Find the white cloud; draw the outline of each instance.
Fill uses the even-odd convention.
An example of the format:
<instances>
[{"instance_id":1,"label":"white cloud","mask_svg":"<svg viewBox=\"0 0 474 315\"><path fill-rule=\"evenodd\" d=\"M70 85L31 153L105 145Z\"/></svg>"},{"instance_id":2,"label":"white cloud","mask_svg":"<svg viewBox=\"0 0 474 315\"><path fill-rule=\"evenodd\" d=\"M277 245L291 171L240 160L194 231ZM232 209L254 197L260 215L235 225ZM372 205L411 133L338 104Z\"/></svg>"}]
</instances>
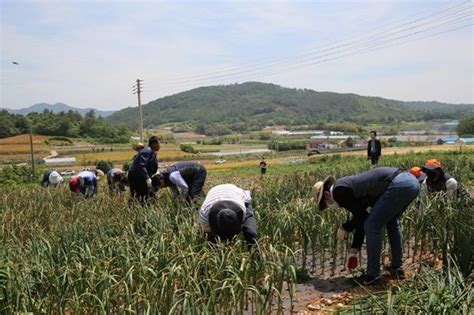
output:
<instances>
[{"instance_id":1,"label":"white cloud","mask_svg":"<svg viewBox=\"0 0 474 315\"><path fill-rule=\"evenodd\" d=\"M345 58L272 76L247 76L198 82L183 85L169 84L174 78L196 76L219 70L284 58L334 40L351 38L354 34L364 34L376 26L399 20L414 3L409 2L401 5L390 2L383 2L372 5L361 3L333 3L255 2L196 3L186 2L144 2L115 4L105 2L93 4L94 16L88 16L88 6L61 5L58 11L42 5L38 20L32 20L31 25L37 25L37 30L26 29L20 25L2 23L1 106L16 108L38 102L63 102L76 106L93 106L103 109L113 109L136 104L136 98L131 93L131 86L137 77L145 80L143 99L145 103L159 97L202 85L218 84L249 80L261 80L286 86L383 96L396 99L429 100L434 99L453 102L474 102L472 89L474 68L472 29L443 35L349 58ZM19 58L21 65L13 68L9 60Z\"/></svg>"}]
</instances>

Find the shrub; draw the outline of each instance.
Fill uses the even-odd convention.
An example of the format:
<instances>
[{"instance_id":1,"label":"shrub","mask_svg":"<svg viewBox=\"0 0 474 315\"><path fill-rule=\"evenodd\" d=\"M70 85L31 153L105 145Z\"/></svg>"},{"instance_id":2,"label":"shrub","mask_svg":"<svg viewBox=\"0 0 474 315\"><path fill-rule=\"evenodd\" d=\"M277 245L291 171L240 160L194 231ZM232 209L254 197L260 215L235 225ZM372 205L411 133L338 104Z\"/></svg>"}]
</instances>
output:
<instances>
[{"instance_id":1,"label":"shrub","mask_svg":"<svg viewBox=\"0 0 474 315\"><path fill-rule=\"evenodd\" d=\"M302 150L306 149L306 143L302 141L286 142L273 141L269 144L268 148L272 150L281 151L298 150Z\"/></svg>"},{"instance_id":2,"label":"shrub","mask_svg":"<svg viewBox=\"0 0 474 315\"><path fill-rule=\"evenodd\" d=\"M180 147L181 151L188 153L191 153L194 154L198 152L190 145L188 144L180 144Z\"/></svg>"},{"instance_id":3,"label":"shrub","mask_svg":"<svg viewBox=\"0 0 474 315\"><path fill-rule=\"evenodd\" d=\"M96 167L98 169L102 170L104 173L105 174L112 168L114 167L113 163L109 160L101 160L97 162Z\"/></svg>"}]
</instances>

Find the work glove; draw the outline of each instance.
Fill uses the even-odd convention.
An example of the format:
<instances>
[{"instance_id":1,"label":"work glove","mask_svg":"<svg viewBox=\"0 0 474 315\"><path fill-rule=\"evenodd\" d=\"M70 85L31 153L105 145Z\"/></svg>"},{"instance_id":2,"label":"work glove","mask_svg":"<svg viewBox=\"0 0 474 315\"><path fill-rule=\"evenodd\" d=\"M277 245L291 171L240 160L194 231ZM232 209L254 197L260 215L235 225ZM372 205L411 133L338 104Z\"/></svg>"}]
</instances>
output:
<instances>
[{"instance_id":1,"label":"work glove","mask_svg":"<svg viewBox=\"0 0 474 315\"><path fill-rule=\"evenodd\" d=\"M339 240L344 241L342 240L347 240L348 237L348 233L344 228L340 227L339 228L337 232L337 236Z\"/></svg>"},{"instance_id":2,"label":"work glove","mask_svg":"<svg viewBox=\"0 0 474 315\"><path fill-rule=\"evenodd\" d=\"M146 182L148 193L154 193L154 188L153 190L152 182L151 178L147 178L146 181Z\"/></svg>"},{"instance_id":3,"label":"work glove","mask_svg":"<svg viewBox=\"0 0 474 315\"><path fill-rule=\"evenodd\" d=\"M350 271L352 271L358 267L358 250L354 248L351 248L349 251L346 262L346 268Z\"/></svg>"}]
</instances>

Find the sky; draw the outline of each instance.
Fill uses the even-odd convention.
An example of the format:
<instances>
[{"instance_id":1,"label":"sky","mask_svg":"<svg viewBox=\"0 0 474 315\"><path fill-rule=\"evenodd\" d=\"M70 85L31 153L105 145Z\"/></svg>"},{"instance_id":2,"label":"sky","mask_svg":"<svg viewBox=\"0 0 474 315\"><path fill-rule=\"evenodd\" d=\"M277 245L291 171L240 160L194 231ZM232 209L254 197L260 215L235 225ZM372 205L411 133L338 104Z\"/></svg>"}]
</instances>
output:
<instances>
[{"instance_id":1,"label":"sky","mask_svg":"<svg viewBox=\"0 0 474 315\"><path fill-rule=\"evenodd\" d=\"M240 83L248 81L268 82L287 87L356 94L412 101L437 101L453 103L474 103L474 1L280 1L89 1L37 1L1 0L0 5L0 84L0 107L16 109L43 102L50 103L62 102L75 107L114 110L138 104L132 90L137 78L143 80L142 103L202 86Z\"/></svg>"}]
</instances>

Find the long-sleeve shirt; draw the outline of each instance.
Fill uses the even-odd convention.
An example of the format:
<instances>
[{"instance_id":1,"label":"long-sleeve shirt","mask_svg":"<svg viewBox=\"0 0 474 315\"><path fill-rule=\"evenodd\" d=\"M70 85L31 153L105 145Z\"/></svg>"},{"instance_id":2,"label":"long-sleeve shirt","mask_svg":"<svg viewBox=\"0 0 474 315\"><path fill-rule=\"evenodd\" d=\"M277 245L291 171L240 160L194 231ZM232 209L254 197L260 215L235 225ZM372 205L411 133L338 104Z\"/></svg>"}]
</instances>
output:
<instances>
[{"instance_id":1,"label":"long-sleeve shirt","mask_svg":"<svg viewBox=\"0 0 474 315\"><path fill-rule=\"evenodd\" d=\"M204 184L204 180L206 176L206 170L204 166L199 163L195 162L187 161L189 162L179 162L169 167L161 173L163 176L165 181L171 189L175 198L179 195L184 198L189 197L188 194L194 195L192 194L196 192L195 190L201 190ZM200 186L199 189L194 186ZM179 190L181 190L181 194L180 194Z\"/></svg>"},{"instance_id":2,"label":"long-sleeve shirt","mask_svg":"<svg viewBox=\"0 0 474 315\"><path fill-rule=\"evenodd\" d=\"M332 189L332 195L334 200L342 207L352 213L352 219L345 222L342 226L346 231L350 232L354 231L354 236L351 248L360 249L364 240L365 235L363 225L368 216L367 208L373 206L378 199L385 191L393 179L400 171L396 168L384 167L379 167L357 175L344 177L336 181Z\"/></svg>"},{"instance_id":3,"label":"long-sleeve shirt","mask_svg":"<svg viewBox=\"0 0 474 315\"><path fill-rule=\"evenodd\" d=\"M456 194L458 187L458 182L452 176L447 173L443 173L435 180L428 176L422 183L421 188L421 195L426 195L433 192L446 191L448 195L453 197L457 195Z\"/></svg>"},{"instance_id":4,"label":"long-sleeve shirt","mask_svg":"<svg viewBox=\"0 0 474 315\"><path fill-rule=\"evenodd\" d=\"M98 191L97 190L97 178L95 174L93 172L89 171L83 171L77 174L78 178L79 177L81 184L81 190L87 188L94 192Z\"/></svg>"},{"instance_id":5,"label":"long-sleeve shirt","mask_svg":"<svg viewBox=\"0 0 474 315\"><path fill-rule=\"evenodd\" d=\"M212 187L209 191L200 209L199 214L199 221L202 228L204 232L212 232L209 223L209 214L210 210L214 204L220 201L227 201L235 203L243 211L243 215L245 218L246 210L246 204L249 204L251 201L250 191L244 190L232 184L223 184Z\"/></svg>"},{"instance_id":6,"label":"long-sleeve shirt","mask_svg":"<svg viewBox=\"0 0 474 315\"><path fill-rule=\"evenodd\" d=\"M129 170L129 174L134 176L140 178L145 181L156 173L158 169L158 162L156 154L150 147L146 147L139 152L134 159L132 164Z\"/></svg>"},{"instance_id":7,"label":"long-sleeve shirt","mask_svg":"<svg viewBox=\"0 0 474 315\"><path fill-rule=\"evenodd\" d=\"M170 182L174 184L174 186L172 185L171 187L174 197L177 197L179 194L178 188L181 189L181 196L185 198L188 194L189 188L186 182L182 176L181 175L180 171L174 171L170 173L169 178Z\"/></svg>"},{"instance_id":8,"label":"long-sleeve shirt","mask_svg":"<svg viewBox=\"0 0 474 315\"><path fill-rule=\"evenodd\" d=\"M380 156L381 154L381 145L380 140L376 139L372 140L372 139L368 141L367 154L369 157L374 156Z\"/></svg>"}]
</instances>

